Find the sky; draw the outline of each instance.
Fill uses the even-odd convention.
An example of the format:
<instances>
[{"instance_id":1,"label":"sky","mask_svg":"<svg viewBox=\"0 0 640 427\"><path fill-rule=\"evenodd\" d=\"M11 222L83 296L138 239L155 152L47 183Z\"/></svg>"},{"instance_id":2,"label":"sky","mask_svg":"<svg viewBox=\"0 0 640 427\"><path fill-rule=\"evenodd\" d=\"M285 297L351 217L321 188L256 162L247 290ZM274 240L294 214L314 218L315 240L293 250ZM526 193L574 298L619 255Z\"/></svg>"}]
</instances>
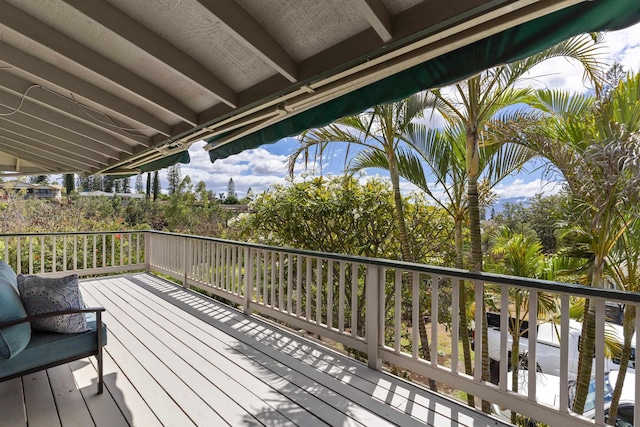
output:
<instances>
[{"instance_id":1,"label":"sky","mask_svg":"<svg viewBox=\"0 0 640 427\"><path fill-rule=\"evenodd\" d=\"M201 181L205 182L207 188L217 194L227 192L229 180L233 178L237 195L242 199L250 188L255 194L267 190L272 184L284 182L287 176L286 158L298 144L295 138L285 138L279 142L243 152L225 159L211 163L207 152L203 151L204 142L195 142L189 150L191 162L181 166L181 173L183 178L188 175L194 185ZM536 88L562 88L574 92L582 92L590 89L583 83L581 68L567 59L558 58L544 62L533 69L525 83ZM627 29L606 33L600 59L609 65L616 61L621 63L626 71L640 72L640 23ZM556 182L550 182L539 169L527 171L506 179L493 190L502 198L527 198L539 193L550 195L556 193L561 186ZM331 157L334 160L323 166L323 173L341 174L344 162L338 147ZM162 189L167 189L166 170L160 172ZM407 193L413 189L411 184L404 182L400 184Z\"/></svg>"}]
</instances>

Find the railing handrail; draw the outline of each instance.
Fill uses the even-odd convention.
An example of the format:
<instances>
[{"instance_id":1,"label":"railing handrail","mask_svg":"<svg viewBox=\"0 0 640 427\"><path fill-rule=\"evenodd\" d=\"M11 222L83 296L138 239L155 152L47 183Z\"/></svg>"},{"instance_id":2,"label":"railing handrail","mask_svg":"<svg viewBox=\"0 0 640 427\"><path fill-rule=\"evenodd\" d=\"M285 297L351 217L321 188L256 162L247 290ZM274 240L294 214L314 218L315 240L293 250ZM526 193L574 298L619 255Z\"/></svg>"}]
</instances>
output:
<instances>
[{"instance_id":1,"label":"railing handrail","mask_svg":"<svg viewBox=\"0 0 640 427\"><path fill-rule=\"evenodd\" d=\"M426 274L457 277L464 280L475 281L494 284L516 286L529 289L536 289L556 293L567 293L578 296L592 298L599 298L614 302L631 302L640 303L640 293L608 288L595 288L583 285L505 275L486 272L477 272L461 269L377 258L371 258L353 255L329 253L317 251L286 247L281 247L209 237L152 230L140 230L148 233L184 237L199 240L205 240L244 247L316 257L333 260L351 262L395 269L398 268Z\"/></svg>"},{"instance_id":2,"label":"railing handrail","mask_svg":"<svg viewBox=\"0 0 640 427\"><path fill-rule=\"evenodd\" d=\"M55 232L49 232L27 233L0 233L0 237L20 237L51 236L74 235L107 234L128 234L148 232L152 230L108 230L106 231L97 230L93 231L83 231Z\"/></svg>"}]
</instances>

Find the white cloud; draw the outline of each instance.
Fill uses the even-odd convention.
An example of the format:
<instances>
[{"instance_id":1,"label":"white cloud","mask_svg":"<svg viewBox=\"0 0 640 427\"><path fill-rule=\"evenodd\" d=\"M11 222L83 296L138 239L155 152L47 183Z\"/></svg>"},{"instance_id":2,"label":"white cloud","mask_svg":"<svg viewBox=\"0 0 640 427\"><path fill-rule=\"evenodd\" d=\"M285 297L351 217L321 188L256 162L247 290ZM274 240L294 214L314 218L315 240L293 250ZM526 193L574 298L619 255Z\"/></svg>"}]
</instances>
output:
<instances>
[{"instance_id":1,"label":"white cloud","mask_svg":"<svg viewBox=\"0 0 640 427\"><path fill-rule=\"evenodd\" d=\"M221 159L211 164L208 153L202 149L204 144L194 144L189 151L191 160L189 164L181 165L181 174L183 178L189 176L194 185L200 181L204 181L208 190L218 193L226 193L229 179L233 178L237 194L242 198L250 187L255 193L267 190L272 184L284 182L287 172L286 160L287 156L273 154L263 148L248 150L225 159ZM167 189L166 170L161 173L161 187Z\"/></svg>"},{"instance_id":2,"label":"white cloud","mask_svg":"<svg viewBox=\"0 0 640 427\"><path fill-rule=\"evenodd\" d=\"M532 197L539 193L541 193L546 196L557 194L562 189L562 184L558 182L549 181L542 179L537 179L527 182L520 178L516 178L512 182L507 184L505 183L498 184L493 190L500 198L515 198Z\"/></svg>"},{"instance_id":3,"label":"white cloud","mask_svg":"<svg viewBox=\"0 0 640 427\"><path fill-rule=\"evenodd\" d=\"M609 58L609 62L618 61L624 66L626 70L636 72L640 71L640 24L638 24L623 30L611 32L606 34L604 43L610 53Z\"/></svg>"}]
</instances>

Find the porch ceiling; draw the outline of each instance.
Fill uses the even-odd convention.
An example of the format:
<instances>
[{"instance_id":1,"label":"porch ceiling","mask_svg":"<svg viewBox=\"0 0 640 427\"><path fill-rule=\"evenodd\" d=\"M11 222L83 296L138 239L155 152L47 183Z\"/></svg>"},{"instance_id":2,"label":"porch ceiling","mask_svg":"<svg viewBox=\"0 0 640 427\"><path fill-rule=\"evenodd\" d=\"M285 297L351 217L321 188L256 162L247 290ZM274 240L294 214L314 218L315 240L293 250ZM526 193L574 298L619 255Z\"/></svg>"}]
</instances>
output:
<instances>
[{"instance_id":1,"label":"porch ceiling","mask_svg":"<svg viewBox=\"0 0 640 427\"><path fill-rule=\"evenodd\" d=\"M500 31L581 2L571 0L259 0L0 0L0 171L17 174L100 173L137 173L142 165L184 151L195 141L220 135L240 137L349 92Z\"/></svg>"}]
</instances>

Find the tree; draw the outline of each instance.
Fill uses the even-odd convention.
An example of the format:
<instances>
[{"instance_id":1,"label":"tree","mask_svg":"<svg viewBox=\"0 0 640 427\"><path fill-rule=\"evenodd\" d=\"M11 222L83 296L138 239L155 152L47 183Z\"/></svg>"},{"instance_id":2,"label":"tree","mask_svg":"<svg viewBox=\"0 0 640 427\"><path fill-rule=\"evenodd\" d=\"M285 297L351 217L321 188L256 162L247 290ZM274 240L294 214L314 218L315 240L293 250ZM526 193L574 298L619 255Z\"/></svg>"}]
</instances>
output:
<instances>
[{"instance_id":1,"label":"tree","mask_svg":"<svg viewBox=\"0 0 640 427\"><path fill-rule=\"evenodd\" d=\"M250 201L254 199L255 198L255 194L250 186L247 191L246 196L245 198Z\"/></svg>"},{"instance_id":2,"label":"tree","mask_svg":"<svg viewBox=\"0 0 640 427\"><path fill-rule=\"evenodd\" d=\"M77 182L77 187L78 187L80 191L90 191L90 183L88 177L84 175L78 175Z\"/></svg>"},{"instance_id":3,"label":"tree","mask_svg":"<svg viewBox=\"0 0 640 427\"><path fill-rule=\"evenodd\" d=\"M140 194L144 192L144 187L142 174L138 174L136 177L135 185L135 189L136 193Z\"/></svg>"},{"instance_id":4,"label":"tree","mask_svg":"<svg viewBox=\"0 0 640 427\"><path fill-rule=\"evenodd\" d=\"M131 187L130 178L128 177L124 178L122 178L122 192L125 193L131 193Z\"/></svg>"},{"instance_id":5,"label":"tree","mask_svg":"<svg viewBox=\"0 0 640 427\"><path fill-rule=\"evenodd\" d=\"M103 189L103 178L97 175L92 175L88 177L87 177L89 184L89 191L102 191Z\"/></svg>"},{"instance_id":6,"label":"tree","mask_svg":"<svg viewBox=\"0 0 640 427\"><path fill-rule=\"evenodd\" d=\"M116 191L115 186L115 180L110 176L106 176L102 177L102 191L109 193ZM98 180L101 178L97 176Z\"/></svg>"},{"instance_id":7,"label":"tree","mask_svg":"<svg viewBox=\"0 0 640 427\"><path fill-rule=\"evenodd\" d=\"M456 268L465 268L463 245L463 225L467 218L468 208L466 193L465 145L466 141L465 129L462 123L447 124L443 129L431 129L418 123L410 128L407 137L412 150L402 151L399 155L399 174L430 196L454 221L454 239L456 251ZM523 165L534 154L529 150L510 143L497 143L483 146L480 150L479 168L484 180L481 186L481 205L489 205L492 201L490 190L503 179ZM472 375L472 365L468 335L468 323L465 315L460 318L460 336L463 343L463 351L466 373ZM383 156L373 156L363 153L358 156L352 168L375 167L387 169L387 164ZM467 297L464 283L461 283L460 312L464 314L467 310ZM436 177L436 185L443 191L445 195L436 195L427 181L429 173ZM474 405L473 396L468 395L468 404ZM429 172L424 172L423 163L427 166Z\"/></svg>"},{"instance_id":8,"label":"tree","mask_svg":"<svg viewBox=\"0 0 640 427\"><path fill-rule=\"evenodd\" d=\"M595 76L599 75L599 65L594 56L594 45L591 38L584 36L569 39L549 49L514 63L495 67L454 85L451 92L438 89L431 90L437 100L435 108L448 123L464 123L466 138L465 154L471 249L471 270L483 271L483 262L478 183L480 172L480 146L492 142L487 137L485 130L490 128L490 122L498 118L500 114L504 115L504 108L523 102L528 102L533 92L531 88L517 88L516 84L535 66L548 59L556 57L566 57L576 59L584 66L585 74L595 81ZM489 381L489 365L486 342L486 322L483 322L482 332L483 352L483 380ZM483 401L483 411L488 413L490 409L489 402Z\"/></svg>"},{"instance_id":9,"label":"tree","mask_svg":"<svg viewBox=\"0 0 640 427\"><path fill-rule=\"evenodd\" d=\"M196 200L201 203L204 208L208 208L210 200L209 199L209 191L207 191L205 182L201 180L196 186L195 190Z\"/></svg>"},{"instance_id":10,"label":"tree","mask_svg":"<svg viewBox=\"0 0 640 427\"><path fill-rule=\"evenodd\" d=\"M146 198L147 200L150 199L151 195L152 183L152 176L150 172L147 173L146 188Z\"/></svg>"},{"instance_id":11,"label":"tree","mask_svg":"<svg viewBox=\"0 0 640 427\"><path fill-rule=\"evenodd\" d=\"M31 176L29 180L30 183L35 184L48 184L49 182L49 177L46 175L38 175L36 176Z\"/></svg>"},{"instance_id":12,"label":"tree","mask_svg":"<svg viewBox=\"0 0 640 427\"><path fill-rule=\"evenodd\" d=\"M630 232L622 235L611 252L607 269L609 276L613 279L617 289L635 292L640 291L640 241L637 237L640 232L640 221L636 217L629 225ZM637 314L635 306L629 304L624 306L623 325L623 344L620 357L620 369L618 378L615 385L608 416L608 423L614 426L618 409L618 405L632 352L632 342L635 330L634 323Z\"/></svg>"},{"instance_id":13,"label":"tree","mask_svg":"<svg viewBox=\"0 0 640 427\"><path fill-rule=\"evenodd\" d=\"M541 278L545 264L545 257L542 251L542 246L538 239L526 235L515 233L508 229L503 228L498 231L492 252L500 257L500 267L498 272L521 277ZM512 391L519 392L519 371L521 354L520 349L520 339L527 331L524 327L524 322L529 316L529 299L530 291L523 288L509 288L509 332L512 337L511 359L512 379ZM553 316L557 310L557 304L553 295L541 292L538 296L538 315L545 317ZM516 413L512 410L511 422L516 424Z\"/></svg>"},{"instance_id":14,"label":"tree","mask_svg":"<svg viewBox=\"0 0 640 427\"><path fill-rule=\"evenodd\" d=\"M345 165L347 165L352 144L358 146L367 153L384 157L388 165L388 169L394 194L394 220L398 228L402 261L415 262L414 255L411 251L403 209L403 202L400 187L398 152L406 142L406 135L413 124L413 120L421 116L429 101L425 94L417 94L398 102L375 106L359 115L342 118L323 128L309 130L303 133L299 146L288 158L289 172L292 176L298 157L303 156L307 164L311 150L316 149L317 158L321 159L322 155L328 144L335 143L346 143ZM418 316L423 359L430 360L430 354L427 334L423 316ZM430 380L430 388L436 389L435 381Z\"/></svg>"},{"instance_id":15,"label":"tree","mask_svg":"<svg viewBox=\"0 0 640 427\"><path fill-rule=\"evenodd\" d=\"M397 226L394 219L395 212L393 188L386 179L372 178L363 183L353 176L308 177L301 181L272 185L269 190L256 196L251 211L230 222L230 229L226 237L272 245L377 258L398 258L400 252ZM433 260L451 252L449 235L451 231L451 223L441 210L430 205L420 198L403 200L408 218L408 226L414 248L420 248L419 256L426 260ZM359 319L364 319L364 289L361 285L357 293L358 297ZM390 313L393 309L391 292L387 300ZM347 290L344 296L350 301L351 293ZM353 283L349 276L344 283ZM365 325L357 321L358 329ZM348 319L349 315L345 313L344 319ZM344 307L353 307L350 303Z\"/></svg>"},{"instance_id":16,"label":"tree","mask_svg":"<svg viewBox=\"0 0 640 427\"><path fill-rule=\"evenodd\" d=\"M160 190L159 172L155 170L153 177L153 201L155 202L159 196Z\"/></svg>"},{"instance_id":17,"label":"tree","mask_svg":"<svg viewBox=\"0 0 640 427\"><path fill-rule=\"evenodd\" d=\"M237 194L235 188L235 184L232 177L231 179L230 177L227 188L227 199L232 198L238 199L237 198Z\"/></svg>"},{"instance_id":18,"label":"tree","mask_svg":"<svg viewBox=\"0 0 640 427\"><path fill-rule=\"evenodd\" d=\"M631 76L607 97L597 100L592 97L581 95L570 96L566 93L550 91L540 93L537 106L548 114L540 125L532 128L523 134L523 142L535 149L559 171L576 203L574 223L570 230L576 235L590 253L591 265L590 286L602 288L605 269L610 253L622 236L627 232L638 198L637 189L640 185L640 172L637 160L640 154L640 75ZM576 394L573 411L583 413L592 367L595 338L595 309L587 298L585 305Z\"/></svg>"},{"instance_id":19,"label":"tree","mask_svg":"<svg viewBox=\"0 0 640 427\"><path fill-rule=\"evenodd\" d=\"M182 180L181 175L181 167L179 163L178 163L173 166L169 167L167 171L168 189L168 193L171 197L178 189Z\"/></svg>"},{"instance_id":20,"label":"tree","mask_svg":"<svg viewBox=\"0 0 640 427\"><path fill-rule=\"evenodd\" d=\"M66 174L65 173L64 178L66 193L68 195L74 192L75 192L75 178L74 174Z\"/></svg>"}]
</instances>

